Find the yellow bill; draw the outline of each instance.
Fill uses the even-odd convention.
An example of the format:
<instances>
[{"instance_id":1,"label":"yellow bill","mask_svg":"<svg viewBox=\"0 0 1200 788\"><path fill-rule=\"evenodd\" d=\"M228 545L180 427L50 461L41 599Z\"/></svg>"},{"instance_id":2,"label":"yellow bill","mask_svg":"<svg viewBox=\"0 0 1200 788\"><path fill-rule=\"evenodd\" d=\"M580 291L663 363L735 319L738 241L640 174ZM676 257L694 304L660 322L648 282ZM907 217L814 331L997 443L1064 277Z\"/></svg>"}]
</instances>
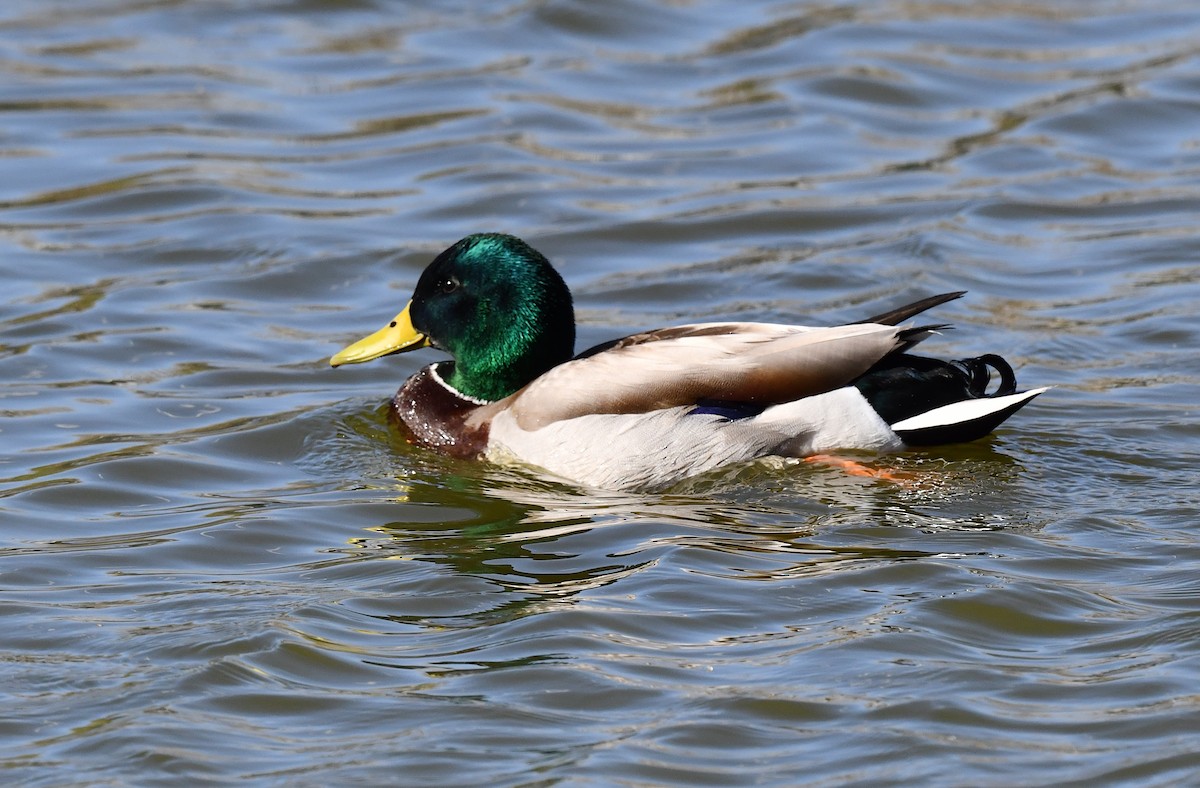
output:
<instances>
[{"instance_id":1,"label":"yellow bill","mask_svg":"<svg viewBox=\"0 0 1200 788\"><path fill-rule=\"evenodd\" d=\"M330 363L333 368L345 364L366 362L386 355L413 350L430 345L428 337L414 329L410 316L411 300L394 320L378 331L350 345L331 357Z\"/></svg>"}]
</instances>

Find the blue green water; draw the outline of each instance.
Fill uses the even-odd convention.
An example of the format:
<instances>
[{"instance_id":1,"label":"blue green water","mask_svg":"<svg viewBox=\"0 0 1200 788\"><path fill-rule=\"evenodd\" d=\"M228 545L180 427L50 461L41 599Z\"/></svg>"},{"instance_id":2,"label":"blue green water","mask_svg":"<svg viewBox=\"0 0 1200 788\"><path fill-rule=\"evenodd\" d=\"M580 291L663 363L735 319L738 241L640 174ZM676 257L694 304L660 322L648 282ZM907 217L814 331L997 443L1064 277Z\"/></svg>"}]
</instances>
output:
<instances>
[{"instance_id":1,"label":"blue green water","mask_svg":"<svg viewBox=\"0 0 1200 788\"><path fill-rule=\"evenodd\" d=\"M0 9L0 430L0 773L6 785L247 784L273 785L1186 784L1200 780L1200 425L1200 229L1200 9L1172 2L928 3L511 2L13 0ZM439 356L432 350L331 371L327 356L396 314L428 260L460 236L489 229L519 234L550 256L575 291L582 347L641 329L712 318L844 323L935 292L970 291L934 314L956 326L922 347L944 357L1003 353L1025 387L1055 385L988 440L878 459L910 478L900 485L806 464L763 463L727 469L655 496L575 490L525 470L446 459L406 445L387 430L384 403L402 379Z\"/></svg>"}]
</instances>

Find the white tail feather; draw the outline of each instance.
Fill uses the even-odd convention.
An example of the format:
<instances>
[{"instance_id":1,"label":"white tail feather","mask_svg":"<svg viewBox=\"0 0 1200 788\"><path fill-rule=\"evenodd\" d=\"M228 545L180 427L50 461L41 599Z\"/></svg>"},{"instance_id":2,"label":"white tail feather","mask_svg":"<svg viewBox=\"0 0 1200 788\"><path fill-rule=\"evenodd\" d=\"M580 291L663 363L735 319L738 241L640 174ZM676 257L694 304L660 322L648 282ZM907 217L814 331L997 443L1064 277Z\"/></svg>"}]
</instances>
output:
<instances>
[{"instance_id":1,"label":"white tail feather","mask_svg":"<svg viewBox=\"0 0 1200 788\"><path fill-rule=\"evenodd\" d=\"M939 407L921 414L916 415L891 425L893 430L897 432L914 431L965 423L981 419L1015 405L1021 405L1051 388L1044 387L1005 396L970 399Z\"/></svg>"}]
</instances>

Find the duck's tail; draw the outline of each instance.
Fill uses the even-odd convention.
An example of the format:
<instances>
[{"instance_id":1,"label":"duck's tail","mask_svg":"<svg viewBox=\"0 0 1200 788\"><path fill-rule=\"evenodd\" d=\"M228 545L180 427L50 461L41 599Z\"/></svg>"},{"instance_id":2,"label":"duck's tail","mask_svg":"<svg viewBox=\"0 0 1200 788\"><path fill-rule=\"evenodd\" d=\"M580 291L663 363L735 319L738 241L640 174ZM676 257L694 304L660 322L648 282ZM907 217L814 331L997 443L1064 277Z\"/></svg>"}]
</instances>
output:
<instances>
[{"instance_id":1,"label":"duck's tail","mask_svg":"<svg viewBox=\"0 0 1200 788\"><path fill-rule=\"evenodd\" d=\"M908 445L927 445L971 441L988 434L1014 413L1046 389L1042 388L1017 393L1015 375L1010 365L1000 356L992 354L950 362L905 354L896 354L885 359L856 381L855 385L875 410ZM1000 380L994 390L989 392L993 370Z\"/></svg>"}]
</instances>

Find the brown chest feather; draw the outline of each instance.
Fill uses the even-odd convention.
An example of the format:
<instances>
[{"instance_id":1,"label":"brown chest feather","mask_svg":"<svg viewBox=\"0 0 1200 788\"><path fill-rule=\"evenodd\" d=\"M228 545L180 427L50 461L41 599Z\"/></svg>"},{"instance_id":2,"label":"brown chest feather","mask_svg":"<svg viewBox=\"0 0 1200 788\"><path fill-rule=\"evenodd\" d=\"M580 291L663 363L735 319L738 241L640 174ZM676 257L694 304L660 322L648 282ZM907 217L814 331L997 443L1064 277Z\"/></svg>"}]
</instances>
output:
<instances>
[{"instance_id":1,"label":"brown chest feather","mask_svg":"<svg viewBox=\"0 0 1200 788\"><path fill-rule=\"evenodd\" d=\"M460 397L440 383L431 372L431 367L426 367L405 382L393 399L391 413L411 442L431 448L448 455L464 458L476 458L487 448L489 424L487 419L471 418L482 406Z\"/></svg>"}]
</instances>

